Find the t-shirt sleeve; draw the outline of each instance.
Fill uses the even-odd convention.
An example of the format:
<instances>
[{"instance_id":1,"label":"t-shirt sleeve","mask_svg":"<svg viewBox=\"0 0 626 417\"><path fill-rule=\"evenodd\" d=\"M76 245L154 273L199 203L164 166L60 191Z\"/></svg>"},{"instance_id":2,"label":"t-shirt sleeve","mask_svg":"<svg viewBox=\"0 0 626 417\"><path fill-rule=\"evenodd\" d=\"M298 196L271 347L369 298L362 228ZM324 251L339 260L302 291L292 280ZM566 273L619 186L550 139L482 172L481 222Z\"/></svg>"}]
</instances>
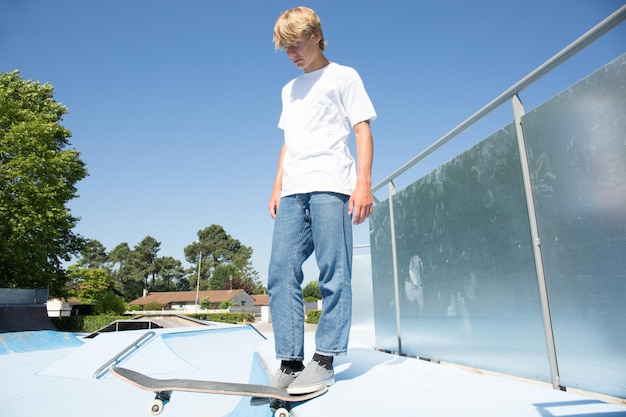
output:
<instances>
[{"instance_id":1,"label":"t-shirt sleeve","mask_svg":"<svg viewBox=\"0 0 626 417\"><path fill-rule=\"evenodd\" d=\"M356 70L352 69L344 90L342 96L342 100L344 104L346 112L352 126L364 121L373 121L377 116L375 109L366 91L362 80Z\"/></svg>"}]
</instances>

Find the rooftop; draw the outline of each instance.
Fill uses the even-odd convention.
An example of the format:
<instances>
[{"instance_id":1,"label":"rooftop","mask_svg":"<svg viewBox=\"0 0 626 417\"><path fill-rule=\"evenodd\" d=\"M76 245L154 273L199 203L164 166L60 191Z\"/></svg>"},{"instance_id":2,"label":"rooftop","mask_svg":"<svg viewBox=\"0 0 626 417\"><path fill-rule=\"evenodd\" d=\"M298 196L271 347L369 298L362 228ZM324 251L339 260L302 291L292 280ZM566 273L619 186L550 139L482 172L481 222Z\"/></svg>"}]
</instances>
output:
<instances>
[{"instance_id":1,"label":"rooftop","mask_svg":"<svg viewBox=\"0 0 626 417\"><path fill-rule=\"evenodd\" d=\"M161 304L171 303L192 302L196 300L196 291L177 291L175 292L152 292L129 303L131 305L145 305L154 302ZM217 303L230 300L245 290L239 289L235 289L233 290L221 290L199 291L197 294L199 299L209 298L212 303Z\"/></svg>"}]
</instances>

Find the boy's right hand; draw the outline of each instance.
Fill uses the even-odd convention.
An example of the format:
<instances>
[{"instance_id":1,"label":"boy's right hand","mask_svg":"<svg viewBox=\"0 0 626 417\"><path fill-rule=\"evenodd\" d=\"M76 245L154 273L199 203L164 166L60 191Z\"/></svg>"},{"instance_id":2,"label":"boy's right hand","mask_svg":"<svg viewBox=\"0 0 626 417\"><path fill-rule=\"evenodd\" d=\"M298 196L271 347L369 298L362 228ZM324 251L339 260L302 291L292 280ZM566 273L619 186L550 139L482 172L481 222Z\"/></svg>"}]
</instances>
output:
<instances>
[{"instance_id":1,"label":"boy's right hand","mask_svg":"<svg viewBox=\"0 0 626 417\"><path fill-rule=\"evenodd\" d=\"M269 211L272 218L275 219L280 201L280 190L278 193L274 192L271 197L268 206Z\"/></svg>"}]
</instances>

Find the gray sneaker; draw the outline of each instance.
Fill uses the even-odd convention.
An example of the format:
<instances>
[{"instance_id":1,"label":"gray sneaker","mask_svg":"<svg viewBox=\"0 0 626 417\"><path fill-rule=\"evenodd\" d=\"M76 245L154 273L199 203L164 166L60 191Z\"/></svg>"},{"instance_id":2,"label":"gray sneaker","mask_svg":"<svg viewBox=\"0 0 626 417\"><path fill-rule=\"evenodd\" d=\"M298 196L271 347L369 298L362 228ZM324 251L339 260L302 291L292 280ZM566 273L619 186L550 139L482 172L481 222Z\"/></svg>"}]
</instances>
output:
<instances>
[{"instance_id":1,"label":"gray sneaker","mask_svg":"<svg viewBox=\"0 0 626 417\"><path fill-rule=\"evenodd\" d=\"M292 395L300 395L314 392L321 389L326 386L332 386L335 382L334 369L327 369L324 367L320 366L318 362L312 360L309 363L299 376L287 387L287 392Z\"/></svg>"},{"instance_id":2,"label":"gray sneaker","mask_svg":"<svg viewBox=\"0 0 626 417\"><path fill-rule=\"evenodd\" d=\"M300 371L289 374L285 373L282 369L279 369L274 375L270 381L268 386L281 389L286 389L301 373ZM265 397L253 397L249 400L251 405L262 405L268 403L269 399Z\"/></svg>"}]
</instances>

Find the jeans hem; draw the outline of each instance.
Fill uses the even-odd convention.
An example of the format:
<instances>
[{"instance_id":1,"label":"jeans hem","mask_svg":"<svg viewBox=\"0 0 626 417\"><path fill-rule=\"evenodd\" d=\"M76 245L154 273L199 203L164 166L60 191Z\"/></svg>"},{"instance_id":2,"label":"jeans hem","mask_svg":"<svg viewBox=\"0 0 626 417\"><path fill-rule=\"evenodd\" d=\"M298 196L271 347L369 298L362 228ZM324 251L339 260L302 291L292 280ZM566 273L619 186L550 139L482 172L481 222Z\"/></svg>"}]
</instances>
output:
<instances>
[{"instance_id":1,"label":"jeans hem","mask_svg":"<svg viewBox=\"0 0 626 417\"><path fill-rule=\"evenodd\" d=\"M339 350L327 351L319 349L316 349L315 353L326 356L343 356L347 355L347 349L345 350Z\"/></svg>"},{"instance_id":2,"label":"jeans hem","mask_svg":"<svg viewBox=\"0 0 626 417\"><path fill-rule=\"evenodd\" d=\"M294 357L290 356L276 355L276 359L280 360L291 361L304 361L304 358L302 357Z\"/></svg>"}]
</instances>

